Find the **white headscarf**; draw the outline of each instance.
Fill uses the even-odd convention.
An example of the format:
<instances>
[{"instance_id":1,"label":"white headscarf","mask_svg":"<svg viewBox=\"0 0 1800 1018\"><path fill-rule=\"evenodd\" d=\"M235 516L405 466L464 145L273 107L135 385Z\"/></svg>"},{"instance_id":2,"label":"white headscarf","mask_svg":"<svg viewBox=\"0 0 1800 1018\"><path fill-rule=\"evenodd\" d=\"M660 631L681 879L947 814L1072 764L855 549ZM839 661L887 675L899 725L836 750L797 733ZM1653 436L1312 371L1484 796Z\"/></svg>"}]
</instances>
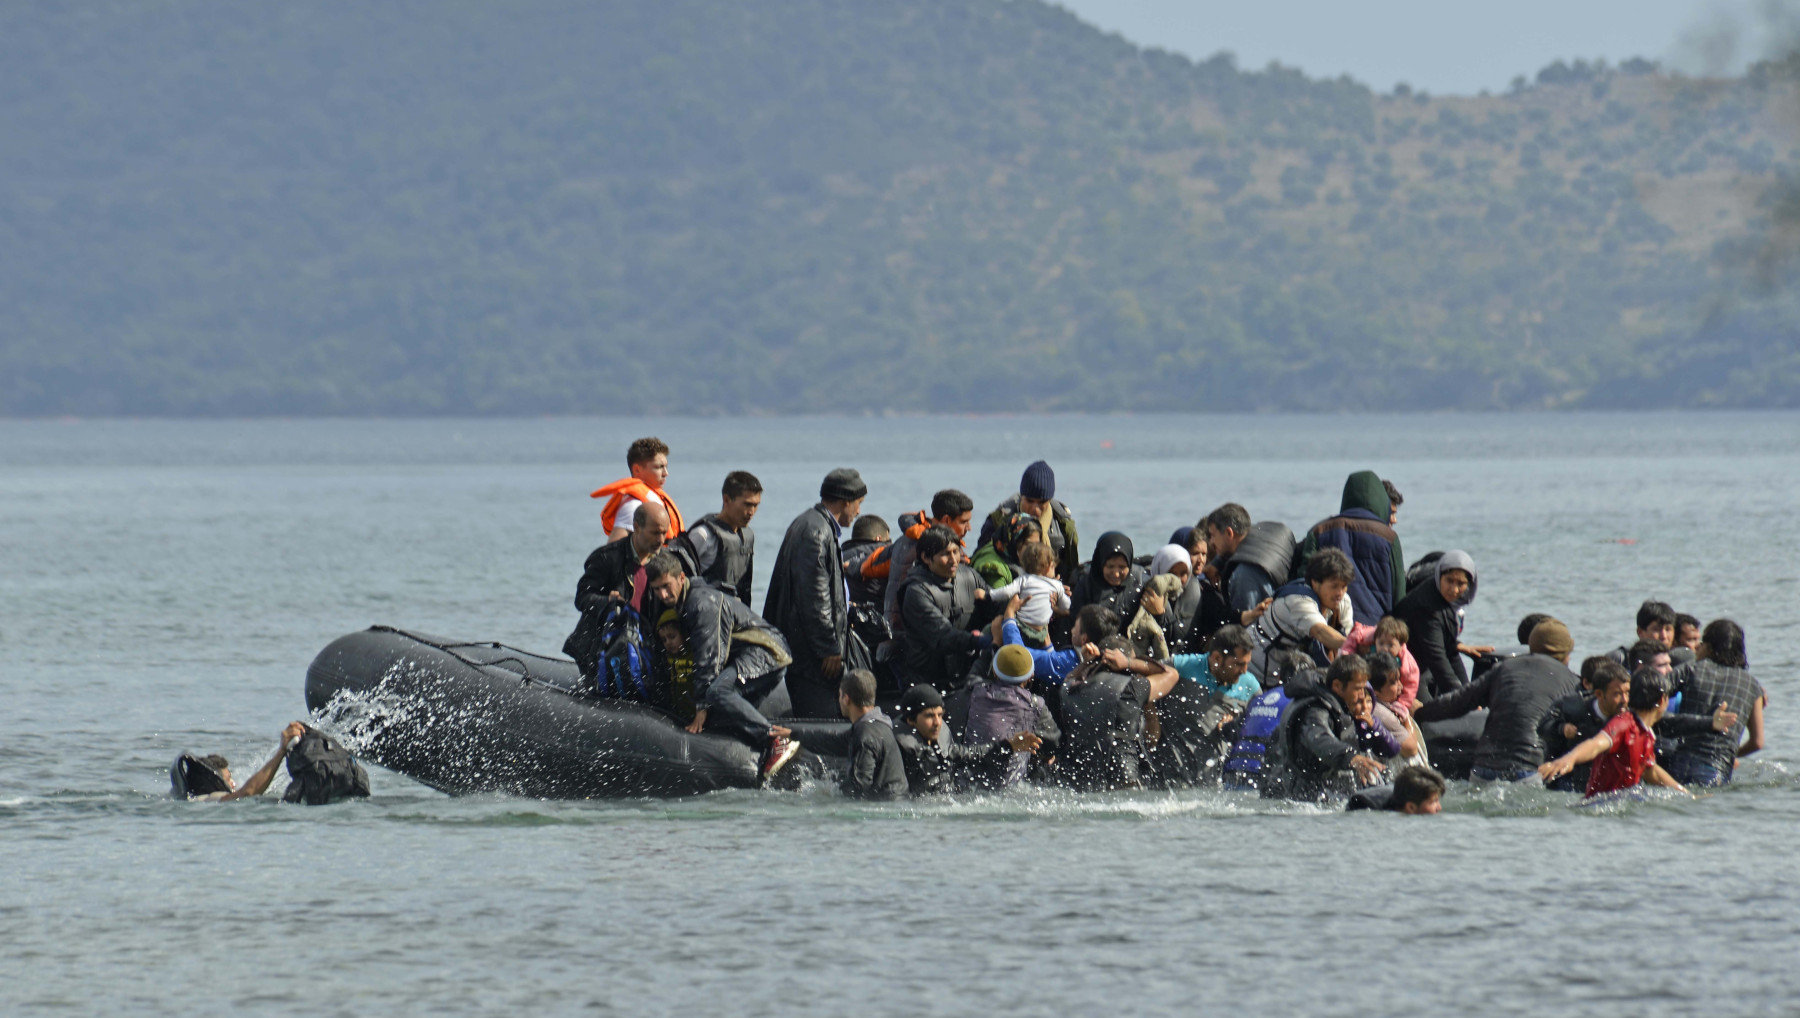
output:
<instances>
[{"instance_id":1,"label":"white headscarf","mask_svg":"<svg viewBox=\"0 0 1800 1018\"><path fill-rule=\"evenodd\" d=\"M1189 552L1182 546L1175 544L1167 544L1157 551L1151 560L1150 573L1152 577L1172 572L1172 566L1178 562L1186 566L1190 577L1192 573L1192 561Z\"/></svg>"}]
</instances>

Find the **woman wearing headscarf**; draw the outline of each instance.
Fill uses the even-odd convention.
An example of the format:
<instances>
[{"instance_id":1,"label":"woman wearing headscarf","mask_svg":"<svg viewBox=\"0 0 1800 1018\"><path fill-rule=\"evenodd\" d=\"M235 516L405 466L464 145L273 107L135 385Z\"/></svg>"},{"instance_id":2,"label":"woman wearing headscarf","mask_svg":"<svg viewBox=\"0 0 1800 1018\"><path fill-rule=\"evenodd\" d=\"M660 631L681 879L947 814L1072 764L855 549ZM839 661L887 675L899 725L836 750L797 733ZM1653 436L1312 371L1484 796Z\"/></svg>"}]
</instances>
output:
<instances>
[{"instance_id":1,"label":"woman wearing headscarf","mask_svg":"<svg viewBox=\"0 0 1800 1018\"><path fill-rule=\"evenodd\" d=\"M1072 612L1078 612L1088 604L1100 604L1115 612L1122 619L1130 619L1138 609L1140 596L1150 576L1143 567L1135 564L1132 544L1129 538L1116 530L1100 535L1092 558L1075 580L1072 598Z\"/></svg>"},{"instance_id":2,"label":"woman wearing headscarf","mask_svg":"<svg viewBox=\"0 0 1800 1018\"><path fill-rule=\"evenodd\" d=\"M1025 544L1041 540L1041 524L1038 518L1016 511L997 527L992 539L978 548L971 559L971 565L990 588L1006 586L1025 573L1019 562L1019 550Z\"/></svg>"},{"instance_id":3,"label":"woman wearing headscarf","mask_svg":"<svg viewBox=\"0 0 1800 1018\"><path fill-rule=\"evenodd\" d=\"M1437 561L1432 581L1419 584L1396 604L1392 614L1407 624L1409 631L1408 647L1420 668L1420 699L1442 696L1466 684L1470 678L1460 655L1490 652L1492 647L1464 647L1459 643L1466 609L1476 595L1478 576L1472 557L1462 550L1450 550Z\"/></svg>"}]
</instances>

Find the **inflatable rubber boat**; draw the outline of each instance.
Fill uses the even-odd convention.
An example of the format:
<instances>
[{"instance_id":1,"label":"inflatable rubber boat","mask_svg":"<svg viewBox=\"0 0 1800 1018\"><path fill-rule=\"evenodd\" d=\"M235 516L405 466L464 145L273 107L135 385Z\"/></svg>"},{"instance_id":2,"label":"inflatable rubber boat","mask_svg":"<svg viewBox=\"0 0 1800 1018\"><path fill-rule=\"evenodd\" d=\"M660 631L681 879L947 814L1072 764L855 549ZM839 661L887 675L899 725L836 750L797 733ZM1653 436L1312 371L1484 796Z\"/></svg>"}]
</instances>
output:
<instances>
[{"instance_id":1,"label":"inflatable rubber boat","mask_svg":"<svg viewBox=\"0 0 1800 1018\"><path fill-rule=\"evenodd\" d=\"M325 648L307 669L306 705L345 737L362 757L449 794L492 792L556 799L694 795L727 788L756 788L759 783L757 750L727 736L688 733L669 716L645 704L600 698L583 691L583 681L573 661L528 652L493 642L460 642L382 626L340 637ZM785 720L805 749L831 757L844 754L848 725L842 721ZM773 718L787 711L786 689L778 689L764 708Z\"/></svg>"}]
</instances>

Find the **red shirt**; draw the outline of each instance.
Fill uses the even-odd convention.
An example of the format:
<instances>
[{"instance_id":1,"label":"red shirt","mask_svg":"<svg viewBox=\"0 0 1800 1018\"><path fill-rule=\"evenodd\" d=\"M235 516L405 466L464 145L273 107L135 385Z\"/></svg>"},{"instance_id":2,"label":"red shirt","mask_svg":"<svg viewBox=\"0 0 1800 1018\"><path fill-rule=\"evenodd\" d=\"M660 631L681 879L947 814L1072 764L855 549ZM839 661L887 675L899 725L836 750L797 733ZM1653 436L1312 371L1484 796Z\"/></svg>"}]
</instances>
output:
<instances>
[{"instance_id":1,"label":"red shirt","mask_svg":"<svg viewBox=\"0 0 1800 1018\"><path fill-rule=\"evenodd\" d=\"M1646 768L1655 762L1655 735L1630 709L1617 712L1602 730L1612 741L1611 749L1593 761L1585 795L1593 796L1639 785Z\"/></svg>"}]
</instances>

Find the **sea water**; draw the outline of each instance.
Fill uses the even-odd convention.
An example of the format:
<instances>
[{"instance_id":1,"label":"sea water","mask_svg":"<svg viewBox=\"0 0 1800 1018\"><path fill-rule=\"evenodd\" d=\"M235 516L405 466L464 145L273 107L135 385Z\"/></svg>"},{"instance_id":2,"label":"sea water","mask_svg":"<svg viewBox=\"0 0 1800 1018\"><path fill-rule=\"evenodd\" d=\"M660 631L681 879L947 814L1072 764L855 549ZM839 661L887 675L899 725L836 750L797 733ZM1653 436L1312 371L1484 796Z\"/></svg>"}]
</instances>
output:
<instances>
[{"instance_id":1,"label":"sea water","mask_svg":"<svg viewBox=\"0 0 1800 1018\"><path fill-rule=\"evenodd\" d=\"M0 421L0 1014L1224 1014L1789 1014L1800 990L1800 784L1796 662L1800 657L1800 414L1537 416L122 421ZM1335 511L1346 473L1372 467L1406 494L1398 525L1409 557L1460 546L1480 565L1466 639L1503 645L1527 611L1550 611L1571 625L1580 658L1630 641L1637 602L1654 595L1706 620L1728 614L1747 629L1753 670L1769 689L1768 749L1743 765L1732 788L1693 801L1662 796L1591 811L1544 790L1452 790L1441 818L1350 815L1215 792L1086 795L1038 791L883 805L852 804L827 788L664 801L572 802L446 796L375 767L373 799L308 810L269 799L221 806L170 801L166 769L178 751L224 752L241 780L269 754L281 725L304 714L302 682L310 658L334 637L377 622L555 652L576 618L570 602L584 555L603 538L589 490L622 475L624 446L647 433L673 446L670 491L691 519L715 508L723 473L748 468L767 486L758 527L758 602L782 532L832 466L857 466L871 487L865 510L892 519L954 485L985 511L1011 492L1026 462L1048 458L1084 539L1118 528L1146 552L1227 499L1300 529Z\"/></svg>"}]
</instances>

